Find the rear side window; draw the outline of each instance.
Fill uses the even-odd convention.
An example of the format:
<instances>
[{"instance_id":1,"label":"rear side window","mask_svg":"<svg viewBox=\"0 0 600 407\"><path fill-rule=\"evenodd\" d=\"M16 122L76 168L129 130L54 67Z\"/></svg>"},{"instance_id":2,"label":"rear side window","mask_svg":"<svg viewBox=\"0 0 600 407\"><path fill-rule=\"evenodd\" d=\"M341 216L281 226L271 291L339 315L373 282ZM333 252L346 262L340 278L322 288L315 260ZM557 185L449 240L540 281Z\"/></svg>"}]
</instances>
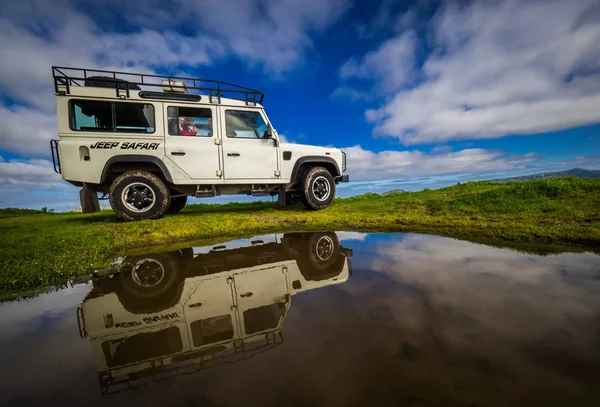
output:
<instances>
[{"instance_id":1,"label":"rear side window","mask_svg":"<svg viewBox=\"0 0 600 407\"><path fill-rule=\"evenodd\" d=\"M72 130L79 131L96 131L115 132L138 133L154 133L155 129L154 107L150 104L121 102L94 101L88 100L70 100L70 126Z\"/></svg>"},{"instance_id":2,"label":"rear side window","mask_svg":"<svg viewBox=\"0 0 600 407\"><path fill-rule=\"evenodd\" d=\"M194 346L200 346L208 344L215 343L226 340L233 339L234 334L231 315L224 315L191 322L193 323L190 324Z\"/></svg>"},{"instance_id":3,"label":"rear side window","mask_svg":"<svg viewBox=\"0 0 600 407\"><path fill-rule=\"evenodd\" d=\"M179 107L169 106L167 111L168 117L168 125L169 135L178 136L212 137L213 133L213 126L212 113L211 109L203 108Z\"/></svg>"},{"instance_id":4,"label":"rear side window","mask_svg":"<svg viewBox=\"0 0 600 407\"><path fill-rule=\"evenodd\" d=\"M183 348L179 327L173 326L162 330L153 332L146 332L140 333L120 339L108 340L102 343L102 348L108 367L115 367L139 362L144 360L156 358L180 352Z\"/></svg>"}]
</instances>

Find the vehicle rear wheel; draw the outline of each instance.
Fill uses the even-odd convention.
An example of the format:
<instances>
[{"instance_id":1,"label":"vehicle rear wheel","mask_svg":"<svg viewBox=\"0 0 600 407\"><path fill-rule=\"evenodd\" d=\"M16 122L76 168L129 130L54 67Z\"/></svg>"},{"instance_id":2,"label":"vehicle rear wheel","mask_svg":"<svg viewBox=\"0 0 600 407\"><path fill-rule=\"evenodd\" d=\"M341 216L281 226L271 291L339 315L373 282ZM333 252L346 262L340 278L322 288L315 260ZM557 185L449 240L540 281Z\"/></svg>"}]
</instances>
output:
<instances>
[{"instance_id":1,"label":"vehicle rear wheel","mask_svg":"<svg viewBox=\"0 0 600 407\"><path fill-rule=\"evenodd\" d=\"M187 196L179 196L177 197L171 198L171 201L169 207L166 212L170 214L172 214L180 212L185 206L187 202Z\"/></svg>"},{"instance_id":2,"label":"vehicle rear wheel","mask_svg":"<svg viewBox=\"0 0 600 407\"><path fill-rule=\"evenodd\" d=\"M325 208L329 206L335 197L335 183L331 174L324 167L314 167L307 172L304 176L301 183L302 192L300 197L302 202L306 208L316 210Z\"/></svg>"},{"instance_id":3,"label":"vehicle rear wheel","mask_svg":"<svg viewBox=\"0 0 600 407\"><path fill-rule=\"evenodd\" d=\"M167 210L171 201L170 196L170 192L163 181L157 176L151 173L144 171L128 171L115 179L111 185L109 192L109 198L111 206L118 216L122 219L126 221L150 219L155 219L161 217Z\"/></svg>"}]
</instances>

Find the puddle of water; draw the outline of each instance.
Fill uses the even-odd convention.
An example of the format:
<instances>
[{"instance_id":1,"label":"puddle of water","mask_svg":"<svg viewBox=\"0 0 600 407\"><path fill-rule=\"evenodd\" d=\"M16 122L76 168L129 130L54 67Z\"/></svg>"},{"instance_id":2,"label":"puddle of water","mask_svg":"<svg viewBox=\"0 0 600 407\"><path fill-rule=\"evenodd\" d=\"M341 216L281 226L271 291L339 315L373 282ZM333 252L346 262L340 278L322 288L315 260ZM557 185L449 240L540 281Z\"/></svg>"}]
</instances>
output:
<instances>
[{"instance_id":1,"label":"puddle of water","mask_svg":"<svg viewBox=\"0 0 600 407\"><path fill-rule=\"evenodd\" d=\"M116 269L103 271L86 283L28 300L0 305L0 373L0 405L129 405L263 406L268 405L329 406L438 406L575 406L600 405L597 387L600 369L600 256L589 254L563 254L542 257L435 236L404 234L327 233L280 234L129 258Z\"/></svg>"}]
</instances>

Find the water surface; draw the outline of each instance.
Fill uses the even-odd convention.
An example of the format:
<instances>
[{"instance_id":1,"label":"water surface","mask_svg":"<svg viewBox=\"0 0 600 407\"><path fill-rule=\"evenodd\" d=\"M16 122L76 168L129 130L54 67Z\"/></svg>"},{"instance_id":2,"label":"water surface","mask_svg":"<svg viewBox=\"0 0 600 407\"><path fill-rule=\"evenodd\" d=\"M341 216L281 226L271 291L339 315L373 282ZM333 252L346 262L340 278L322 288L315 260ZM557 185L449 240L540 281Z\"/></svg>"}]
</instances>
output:
<instances>
[{"instance_id":1,"label":"water surface","mask_svg":"<svg viewBox=\"0 0 600 407\"><path fill-rule=\"evenodd\" d=\"M280 234L128 258L113 269L103 270L83 284L28 300L0 305L0 405L26 405L271 406L600 406L600 256L588 254L533 255L429 235L332 233Z\"/></svg>"}]
</instances>

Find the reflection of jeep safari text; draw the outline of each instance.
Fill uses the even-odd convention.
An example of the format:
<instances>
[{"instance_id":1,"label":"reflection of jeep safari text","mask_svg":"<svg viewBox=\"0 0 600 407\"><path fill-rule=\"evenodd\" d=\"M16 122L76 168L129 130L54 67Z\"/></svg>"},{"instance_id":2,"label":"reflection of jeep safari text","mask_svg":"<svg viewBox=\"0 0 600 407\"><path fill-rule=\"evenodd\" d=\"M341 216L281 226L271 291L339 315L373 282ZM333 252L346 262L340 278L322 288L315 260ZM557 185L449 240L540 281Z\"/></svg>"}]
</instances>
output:
<instances>
[{"instance_id":1,"label":"reflection of jeep safari text","mask_svg":"<svg viewBox=\"0 0 600 407\"><path fill-rule=\"evenodd\" d=\"M50 142L55 169L70 183L107 196L115 212L124 220L158 218L166 212L175 213L185 206L188 196L209 197L225 194L247 194L255 196L279 196L279 202L284 205L301 202L309 209L319 209L329 206L334 198L337 182L348 182L348 176L342 174L345 170L345 154L338 149L285 143L281 143L262 106L264 92L220 81L61 67L52 67L56 95L59 139Z\"/></svg>"},{"instance_id":2,"label":"reflection of jeep safari text","mask_svg":"<svg viewBox=\"0 0 600 407\"><path fill-rule=\"evenodd\" d=\"M236 243L210 248L192 248L165 253L136 256L125 260L119 271L94 278L92 290L78 311L78 320L82 337L89 336L96 362L103 394L137 385L142 378L154 381L224 363L239 361L282 343L282 324L291 303L291 296L301 292L347 281L350 275L350 250L340 247L336 233L293 233L271 242L256 240L240 248Z\"/></svg>"}]
</instances>

